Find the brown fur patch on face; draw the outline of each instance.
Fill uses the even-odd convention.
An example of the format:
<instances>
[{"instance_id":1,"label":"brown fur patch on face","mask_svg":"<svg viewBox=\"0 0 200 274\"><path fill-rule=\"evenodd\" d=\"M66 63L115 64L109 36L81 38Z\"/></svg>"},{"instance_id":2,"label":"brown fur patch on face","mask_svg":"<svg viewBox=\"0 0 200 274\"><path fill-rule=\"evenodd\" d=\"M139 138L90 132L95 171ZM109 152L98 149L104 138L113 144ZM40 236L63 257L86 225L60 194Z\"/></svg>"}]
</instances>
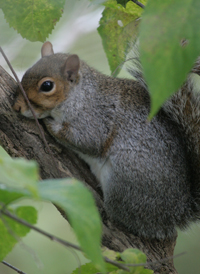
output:
<instances>
[{"instance_id":1,"label":"brown fur patch on face","mask_svg":"<svg viewBox=\"0 0 200 274\"><path fill-rule=\"evenodd\" d=\"M37 113L41 115L44 112L52 109L65 100L70 88L68 81L64 82L58 79L55 79L51 78L52 83L53 82L55 86L55 90L52 92L41 92L39 84L30 86L26 85L26 82L24 85L24 89L33 108ZM20 91L13 106L14 111L21 112L21 115L22 114L29 109L25 99L24 98Z\"/></svg>"},{"instance_id":2,"label":"brown fur patch on face","mask_svg":"<svg viewBox=\"0 0 200 274\"><path fill-rule=\"evenodd\" d=\"M43 112L49 112L56 107L61 103L66 100L70 90L76 84L79 79L78 74L76 79L72 82L67 80L66 76L62 70L69 55L67 54L52 54L52 55L41 58L37 63L27 70L23 77L21 82L24 89L34 109L38 114L40 116L42 116ZM20 92L14 105L14 109L23 113L28 110L28 107ZM50 80L54 85L54 87L48 91L43 85L42 89L41 86L46 80Z\"/></svg>"},{"instance_id":3,"label":"brown fur patch on face","mask_svg":"<svg viewBox=\"0 0 200 274\"><path fill-rule=\"evenodd\" d=\"M38 84L36 87L32 87L27 90L27 93L29 100L39 108L44 111L46 110L50 110L57 106L59 103L63 102L66 98L66 89L69 89L69 84L65 83L65 87L63 82L58 80L58 79L51 78L51 81L54 83L55 87L53 91L47 92L43 92L40 90L40 86ZM46 78L45 76L45 78L44 81Z\"/></svg>"}]
</instances>

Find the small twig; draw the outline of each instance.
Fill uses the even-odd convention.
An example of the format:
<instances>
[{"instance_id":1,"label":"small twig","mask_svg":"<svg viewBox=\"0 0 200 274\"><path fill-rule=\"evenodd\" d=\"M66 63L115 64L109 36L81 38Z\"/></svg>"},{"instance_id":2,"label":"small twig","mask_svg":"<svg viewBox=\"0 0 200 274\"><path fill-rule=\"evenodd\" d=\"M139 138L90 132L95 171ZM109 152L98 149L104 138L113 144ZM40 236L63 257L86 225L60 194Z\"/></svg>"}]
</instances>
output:
<instances>
[{"instance_id":1,"label":"small twig","mask_svg":"<svg viewBox=\"0 0 200 274\"><path fill-rule=\"evenodd\" d=\"M6 216L25 226L30 228L31 229L38 232L39 233L45 236L53 241L58 242L63 245L69 247L73 248L79 251L81 251L81 248L76 245L63 240L44 231L32 225L24 220L21 219L10 213L9 211L5 210L1 210L1 213Z\"/></svg>"},{"instance_id":2,"label":"small twig","mask_svg":"<svg viewBox=\"0 0 200 274\"><path fill-rule=\"evenodd\" d=\"M33 249L31 248L23 242L21 238L16 234L10 226L6 219L5 220L5 216L2 216L1 211L0 212L1 219L5 226L9 234L13 236L18 243L19 241L20 246L24 249L31 255L38 267L39 268L41 268L43 265L40 259ZM5 206L4 207L5 209Z\"/></svg>"},{"instance_id":3,"label":"small twig","mask_svg":"<svg viewBox=\"0 0 200 274\"><path fill-rule=\"evenodd\" d=\"M115 266L128 272L130 272L130 270L127 266L126 264L122 264L115 261L108 259L110 258L104 257L105 262L109 263Z\"/></svg>"},{"instance_id":4,"label":"small twig","mask_svg":"<svg viewBox=\"0 0 200 274\"><path fill-rule=\"evenodd\" d=\"M50 234L30 224L24 220L21 219L10 213L9 211L5 210L1 210L0 213L8 217L25 226L30 228L35 231L36 231L41 234L45 236L51 240L59 243L67 247L70 247L82 252L81 248L78 246L74 244L68 242ZM129 271L129 268L128 268L122 264L116 262L111 260L106 257L104 257L104 260L109 263L114 265L121 269L128 271Z\"/></svg>"},{"instance_id":5,"label":"small twig","mask_svg":"<svg viewBox=\"0 0 200 274\"><path fill-rule=\"evenodd\" d=\"M26 274L26 273L20 270L8 263L4 261L2 261L3 264L9 267L17 272L17 273L22 274Z\"/></svg>"},{"instance_id":6,"label":"small twig","mask_svg":"<svg viewBox=\"0 0 200 274\"><path fill-rule=\"evenodd\" d=\"M136 0L130 0L139 6L144 9L145 7L143 4Z\"/></svg>"},{"instance_id":7,"label":"small twig","mask_svg":"<svg viewBox=\"0 0 200 274\"><path fill-rule=\"evenodd\" d=\"M81 248L80 247L76 245L61 239L46 232L30 224L24 220L21 219L10 213L9 211L5 210L1 210L0 213L16 221L21 224L30 228L45 236L53 241L57 242L67 247L70 247L82 252ZM142 266L146 267L154 265L158 263L161 263L177 257L181 256L185 254L185 252L179 254L155 261L145 263L137 264L122 264L118 262L108 259L110 258L104 257L104 261L118 267L119 268L124 270L130 272L130 271L128 267L135 267Z\"/></svg>"},{"instance_id":8,"label":"small twig","mask_svg":"<svg viewBox=\"0 0 200 274\"><path fill-rule=\"evenodd\" d=\"M52 152L47 142L45 137L44 132L37 118L34 110L27 96L19 79L10 62L4 52L2 48L3 47L0 47L0 51L7 63L15 78L24 97L30 109L38 127L40 134L45 145L54 162L54 163L56 167L56 162Z\"/></svg>"}]
</instances>

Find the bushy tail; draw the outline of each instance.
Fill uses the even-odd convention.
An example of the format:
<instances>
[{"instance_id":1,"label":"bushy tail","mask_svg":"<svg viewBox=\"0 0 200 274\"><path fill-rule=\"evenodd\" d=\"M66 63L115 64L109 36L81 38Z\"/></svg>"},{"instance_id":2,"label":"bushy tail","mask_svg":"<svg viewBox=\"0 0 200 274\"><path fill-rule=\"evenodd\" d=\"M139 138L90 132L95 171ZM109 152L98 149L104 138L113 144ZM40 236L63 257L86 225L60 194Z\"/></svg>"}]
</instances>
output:
<instances>
[{"instance_id":1,"label":"bushy tail","mask_svg":"<svg viewBox=\"0 0 200 274\"><path fill-rule=\"evenodd\" d=\"M162 108L170 119L177 124L184 139L184 143L186 144L186 149L188 157L188 161L193 172L191 184L191 193L194 199L195 203L193 210L198 212L200 209L200 77L200 58L199 58L191 72L188 76L187 80L179 90L166 101ZM136 80L140 82L142 86L148 89L143 76L141 64L139 60L139 56L137 48L137 44L133 50L134 51L129 54L133 56L132 60L133 64L127 68L128 72L136 78Z\"/></svg>"},{"instance_id":2,"label":"bushy tail","mask_svg":"<svg viewBox=\"0 0 200 274\"><path fill-rule=\"evenodd\" d=\"M175 121L181 132L185 142L188 160L188 162L192 171L191 180L191 192L193 199L193 210L195 214L195 211L198 218L198 213L200 209L200 85L196 84L200 81L193 73L188 76L187 80L184 85L180 88L178 92L173 95L164 105L163 108L170 118ZM195 67L195 73L200 73L200 68Z\"/></svg>"}]
</instances>

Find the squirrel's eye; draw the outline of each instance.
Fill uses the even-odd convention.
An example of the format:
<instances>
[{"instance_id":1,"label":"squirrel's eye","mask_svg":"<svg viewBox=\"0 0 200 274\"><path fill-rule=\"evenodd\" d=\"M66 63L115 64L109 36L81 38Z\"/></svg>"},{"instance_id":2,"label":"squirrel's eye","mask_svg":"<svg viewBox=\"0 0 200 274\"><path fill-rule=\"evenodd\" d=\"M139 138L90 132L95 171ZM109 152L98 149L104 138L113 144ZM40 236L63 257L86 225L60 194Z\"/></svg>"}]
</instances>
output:
<instances>
[{"instance_id":1,"label":"squirrel's eye","mask_svg":"<svg viewBox=\"0 0 200 274\"><path fill-rule=\"evenodd\" d=\"M45 83L44 81L40 87L40 91L45 92L47 92L51 91L54 87L54 82L50 81L45 81Z\"/></svg>"}]
</instances>

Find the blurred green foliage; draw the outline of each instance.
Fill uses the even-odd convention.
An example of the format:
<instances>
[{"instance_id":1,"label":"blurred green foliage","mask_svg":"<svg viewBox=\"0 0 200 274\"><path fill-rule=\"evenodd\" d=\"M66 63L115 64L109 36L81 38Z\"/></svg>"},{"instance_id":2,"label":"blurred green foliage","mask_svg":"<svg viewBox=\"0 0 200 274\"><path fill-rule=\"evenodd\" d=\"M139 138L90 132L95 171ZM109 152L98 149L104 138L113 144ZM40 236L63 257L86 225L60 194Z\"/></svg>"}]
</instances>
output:
<instances>
[{"instance_id":1,"label":"blurred green foliage","mask_svg":"<svg viewBox=\"0 0 200 274\"><path fill-rule=\"evenodd\" d=\"M0 262L4 259L13 248L14 246L18 241L20 237L24 237L30 230L30 228L26 227L7 217L1 215L0 222ZM16 216L27 221L28 222L32 224L35 224L37 220L37 212L35 208L30 206L22 206L20 207L16 207L14 210L10 209L10 211L15 213Z\"/></svg>"},{"instance_id":2,"label":"blurred green foliage","mask_svg":"<svg viewBox=\"0 0 200 274\"><path fill-rule=\"evenodd\" d=\"M0 181L0 206L2 211L6 207L20 198L29 197L27 198L46 200L52 202L61 208L68 217L80 244L81 248L91 260L93 263L101 272L105 273L105 266L100 248L101 242L102 227L101 220L92 195L83 184L72 178L62 179L46 180L38 182L39 175L37 165L34 161L28 161L24 159L12 159L0 146L0 172L1 176ZM12 248L17 241L10 233L16 234L20 236L25 236L29 229L25 228L12 220L8 222L10 229L8 232L3 222L1 223L0 230L2 236L1 240L6 239L0 243L2 244L2 253L0 253L0 259L2 260ZM33 217L35 215L29 211L35 209L24 207L22 211L17 210L16 213L18 214L22 212L24 217L34 223L34 219L29 218L29 215ZM27 209L27 215L25 212Z\"/></svg>"}]
</instances>

